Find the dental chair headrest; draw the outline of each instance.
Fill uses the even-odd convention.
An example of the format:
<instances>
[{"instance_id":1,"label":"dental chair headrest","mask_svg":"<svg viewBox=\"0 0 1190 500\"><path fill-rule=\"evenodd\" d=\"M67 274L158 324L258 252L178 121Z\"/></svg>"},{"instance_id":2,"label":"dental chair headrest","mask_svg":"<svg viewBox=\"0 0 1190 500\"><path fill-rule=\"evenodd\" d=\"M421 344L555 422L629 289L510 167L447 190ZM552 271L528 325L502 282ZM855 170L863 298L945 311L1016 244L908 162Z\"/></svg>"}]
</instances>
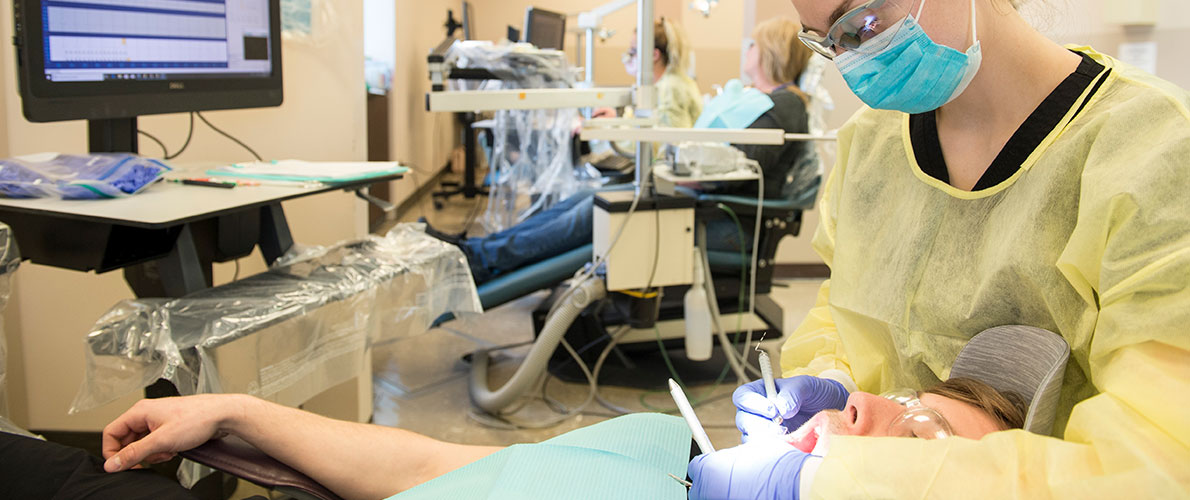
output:
<instances>
[{"instance_id":1,"label":"dental chair headrest","mask_svg":"<svg viewBox=\"0 0 1190 500\"><path fill-rule=\"evenodd\" d=\"M1024 430L1047 436L1052 430L1070 348L1063 338L1050 331L1028 326L1010 325L996 327L983 331L972 338L959 354L950 371L950 378L966 377L981 381L1001 392L1014 392L1026 402Z\"/></svg>"}]
</instances>

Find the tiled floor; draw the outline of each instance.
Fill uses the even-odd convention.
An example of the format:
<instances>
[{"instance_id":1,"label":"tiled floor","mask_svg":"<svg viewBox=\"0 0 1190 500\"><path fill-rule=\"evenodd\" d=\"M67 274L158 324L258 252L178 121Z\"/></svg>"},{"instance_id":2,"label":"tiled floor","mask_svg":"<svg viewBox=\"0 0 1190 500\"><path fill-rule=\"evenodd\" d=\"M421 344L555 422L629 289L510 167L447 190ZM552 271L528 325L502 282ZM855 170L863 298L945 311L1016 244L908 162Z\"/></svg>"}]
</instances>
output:
<instances>
[{"instance_id":1,"label":"tiled floor","mask_svg":"<svg viewBox=\"0 0 1190 500\"><path fill-rule=\"evenodd\" d=\"M514 428L478 413L471 404L467 387L468 365L462 361L462 356L480 347L532 341L533 337L530 313L544 297L544 292L539 292L475 316L465 317L419 336L378 348L374 354L374 366L376 370L374 423L399 427L451 442L490 445L506 445L523 442L535 442L615 416L613 412L593 402L579 414L543 428ZM729 398L736 383L727 382L718 386L695 386L687 393L692 399L708 399L695 409L716 448L737 445L739 436L734 424L734 408ZM470 235L483 234L477 216L486 206L486 198L468 199L457 196L445 201L442 210L435 210L428 197L393 223L415 221L422 215L442 231L459 232L466 228ZM797 280L778 283L770 295L785 311L784 331L788 332L802 320L814 301L820 280ZM609 402L633 411L648 411L640 400L655 408L671 409L673 405L668 393L600 386L599 393ZM540 397L533 397L508 419L529 426L556 419L560 414L546 405ZM563 382L554 379L548 383L549 396L567 407L574 407L589 397L589 385ZM494 388L511 376L529 348L525 346L505 351L493 360L490 383ZM248 484L240 488L235 499L262 492ZM763 345L776 359L780 341L766 340Z\"/></svg>"}]
</instances>

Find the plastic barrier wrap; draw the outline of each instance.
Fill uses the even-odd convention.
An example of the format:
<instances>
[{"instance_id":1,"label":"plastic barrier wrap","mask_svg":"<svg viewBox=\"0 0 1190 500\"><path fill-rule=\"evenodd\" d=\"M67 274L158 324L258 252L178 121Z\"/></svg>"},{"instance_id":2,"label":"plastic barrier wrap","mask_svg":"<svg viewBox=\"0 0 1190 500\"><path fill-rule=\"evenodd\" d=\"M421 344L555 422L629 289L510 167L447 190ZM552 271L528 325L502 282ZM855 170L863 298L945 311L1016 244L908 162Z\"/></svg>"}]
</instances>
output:
<instances>
[{"instance_id":1,"label":"plastic barrier wrap","mask_svg":"<svg viewBox=\"0 0 1190 500\"><path fill-rule=\"evenodd\" d=\"M425 235L422 224L401 224L384 237L375 236L327 248L306 247L264 273L177 299L123 300L99 319L86 338L86 379L70 410L74 413L94 408L127 394L138 392L160 378L170 380L181 394L214 393L245 393L280 402L300 402L359 374L368 347L424 333L434 319L447 312L481 312L481 306L463 254L455 247Z\"/></svg>"},{"instance_id":2,"label":"plastic barrier wrap","mask_svg":"<svg viewBox=\"0 0 1190 500\"><path fill-rule=\"evenodd\" d=\"M497 45L484 41L456 41L449 49L445 59L448 67L468 69L485 69L499 78L484 84L506 83L516 86L507 88L563 88L573 86L577 72L568 62L564 53L557 50L539 49L525 43Z\"/></svg>"},{"instance_id":3,"label":"plastic barrier wrap","mask_svg":"<svg viewBox=\"0 0 1190 500\"><path fill-rule=\"evenodd\" d=\"M828 112L834 109L834 102L829 92L821 83L825 70L831 63L823 57L811 56L797 84L810 98L808 112L808 132L815 135L827 134L826 119ZM833 164L836 157L836 143L832 141L814 141L816 155L804 157L802 162L791 170L792 182L788 182L786 186L787 192L799 195L807 190L816 188L827 164ZM820 182L825 185L825 178Z\"/></svg>"},{"instance_id":4,"label":"plastic barrier wrap","mask_svg":"<svg viewBox=\"0 0 1190 500\"><path fill-rule=\"evenodd\" d=\"M0 222L0 311L4 310L11 294L12 278L20 263L20 254L10 227ZM6 338L2 323L0 323L0 432L14 433L33 436L26 431L18 427L7 419L6 366Z\"/></svg>"},{"instance_id":5,"label":"plastic barrier wrap","mask_svg":"<svg viewBox=\"0 0 1190 500\"><path fill-rule=\"evenodd\" d=\"M599 187L599 171L587 165L576 166L573 161L571 135L578 117L578 109L561 109L557 110L512 110L496 112L491 168L492 172L487 211L481 221L489 233L508 228L580 191Z\"/></svg>"},{"instance_id":6,"label":"plastic barrier wrap","mask_svg":"<svg viewBox=\"0 0 1190 500\"><path fill-rule=\"evenodd\" d=\"M586 166L576 167L573 160L572 135L578 124L579 114L577 108L550 110L508 110L496 112L490 169L491 173L488 207L481 221L488 232L495 232L512 226L579 191L598 187L599 173L594 169ZM482 90L536 88L567 88L573 85L575 72L561 51L536 49L524 44L494 45L482 42L456 42L447 54L447 62L450 67L487 70L500 79L486 81L478 88Z\"/></svg>"}]
</instances>

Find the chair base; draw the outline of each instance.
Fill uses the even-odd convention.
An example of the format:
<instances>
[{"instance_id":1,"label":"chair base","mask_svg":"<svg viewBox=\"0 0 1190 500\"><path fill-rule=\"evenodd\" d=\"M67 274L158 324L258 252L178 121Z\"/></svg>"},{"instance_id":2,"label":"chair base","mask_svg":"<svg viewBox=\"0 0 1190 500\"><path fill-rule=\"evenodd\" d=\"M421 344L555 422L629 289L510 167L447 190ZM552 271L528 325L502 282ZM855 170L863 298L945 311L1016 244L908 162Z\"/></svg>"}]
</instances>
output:
<instances>
[{"instance_id":1,"label":"chair base","mask_svg":"<svg viewBox=\"0 0 1190 500\"><path fill-rule=\"evenodd\" d=\"M671 374L665 360L666 356L684 383L692 385L708 384L720 379L725 383L735 383L737 377L730 369L723 375L728 362L717 341L710 358L703 361L690 360L684 351L683 297L687 286L667 287L655 325L630 325L628 297L611 293L601 307L595 306L583 311L563 336L590 368L608 344L611 335L627 325L630 329L601 367L599 384L640 389L665 389ZM757 295L756 315L748 316L746 305L737 322L738 298L732 297L719 299L723 325L731 339L737 334L741 350L749 325L753 329L752 345L762 337L768 340L782 338L783 311L767 294ZM552 375L567 382L584 383L587 379L570 354L563 349L557 349L551 357L547 368ZM535 333L540 332L553 301L564 288L557 288L533 311ZM755 366L756 350L749 350L749 360ZM664 357L658 342L658 336L665 351Z\"/></svg>"}]
</instances>

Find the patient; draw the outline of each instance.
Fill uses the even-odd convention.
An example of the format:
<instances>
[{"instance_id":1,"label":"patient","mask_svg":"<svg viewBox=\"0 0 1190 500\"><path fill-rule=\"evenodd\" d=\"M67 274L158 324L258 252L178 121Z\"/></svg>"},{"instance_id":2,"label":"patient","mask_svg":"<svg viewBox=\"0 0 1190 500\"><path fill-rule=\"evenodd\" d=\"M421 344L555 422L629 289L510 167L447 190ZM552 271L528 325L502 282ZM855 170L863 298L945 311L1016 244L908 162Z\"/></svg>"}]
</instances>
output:
<instances>
[{"instance_id":1,"label":"patient","mask_svg":"<svg viewBox=\"0 0 1190 500\"><path fill-rule=\"evenodd\" d=\"M576 194L508 229L482 237L466 238L450 235L427 226L429 234L459 246L467 257L475 283L482 284L502 274L569 251L591 242L592 228L593 194L589 191ZM758 25L753 33L754 43L746 54L744 68L756 87L772 99L773 107L756 119L748 128L778 128L790 133L808 132L807 97L795 85L812 53L797 38L799 24L787 19L773 19ZM760 164L763 173L766 198L778 198L786 195L793 176L806 173L799 171L813 155L813 149L807 142L789 142L782 145L738 145L746 156ZM735 251L747 248L751 235L746 235L746 242L740 241L734 224L724 218L708 224L708 245L713 249ZM717 194L757 195L755 182L744 182L718 190Z\"/></svg>"},{"instance_id":2,"label":"patient","mask_svg":"<svg viewBox=\"0 0 1190 500\"><path fill-rule=\"evenodd\" d=\"M98 498L192 498L186 490L155 475L129 470L139 464L166 461L177 452L196 447L213 438L233 435L242 438L273 457L306 474L346 499L382 499L497 452L501 447L464 445L443 442L402 429L334 420L248 396L230 394L141 400L103 430L103 452L107 462L91 457L63 470L63 447L14 435L0 434L0 498L48 498L63 491L109 492ZM852 393L844 409L819 412L796 432L782 438L801 450L822 450L830 435L895 436L933 438L951 435L975 440L991 432L1022 427L1024 411L1020 402L972 379L953 379L917 395L923 407L912 407L914 425L903 424L906 407L894 400L861 392Z\"/></svg>"}]
</instances>

